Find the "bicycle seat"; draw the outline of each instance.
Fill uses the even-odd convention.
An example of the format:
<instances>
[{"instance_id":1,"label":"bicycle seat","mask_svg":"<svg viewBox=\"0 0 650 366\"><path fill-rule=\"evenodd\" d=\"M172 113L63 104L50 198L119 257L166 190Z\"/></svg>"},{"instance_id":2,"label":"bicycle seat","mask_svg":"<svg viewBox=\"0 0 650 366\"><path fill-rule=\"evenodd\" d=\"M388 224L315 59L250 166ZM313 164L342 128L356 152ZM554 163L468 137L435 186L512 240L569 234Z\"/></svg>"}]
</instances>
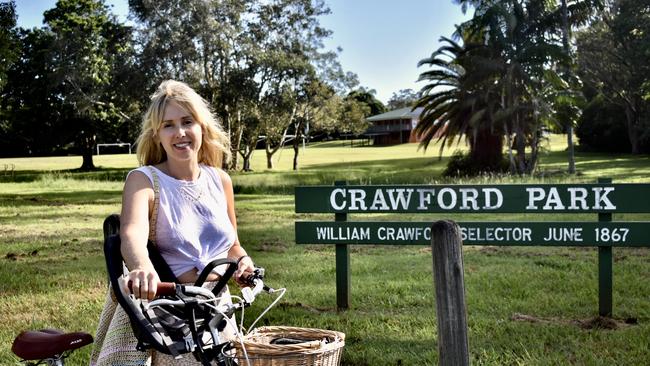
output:
<instances>
[{"instance_id":1,"label":"bicycle seat","mask_svg":"<svg viewBox=\"0 0 650 366\"><path fill-rule=\"evenodd\" d=\"M45 329L36 331L22 331L15 339L12 346L12 352L24 360L40 360L60 355L67 351L77 349L93 342L93 338L90 334L82 332L65 333L59 330L53 329Z\"/></svg>"}]
</instances>

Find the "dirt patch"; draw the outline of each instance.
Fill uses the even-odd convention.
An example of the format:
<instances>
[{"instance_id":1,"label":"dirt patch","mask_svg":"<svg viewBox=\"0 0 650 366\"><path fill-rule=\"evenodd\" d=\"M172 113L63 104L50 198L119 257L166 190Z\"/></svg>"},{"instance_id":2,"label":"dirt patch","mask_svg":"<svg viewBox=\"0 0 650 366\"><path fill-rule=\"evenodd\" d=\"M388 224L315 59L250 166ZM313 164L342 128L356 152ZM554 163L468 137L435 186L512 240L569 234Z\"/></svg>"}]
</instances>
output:
<instances>
[{"instance_id":1,"label":"dirt patch","mask_svg":"<svg viewBox=\"0 0 650 366\"><path fill-rule=\"evenodd\" d=\"M620 319L598 316L592 318L582 319L565 319L553 317L538 317L525 314L516 313L512 315L511 320L540 324L549 324L572 325L576 326L582 329L589 330L599 329L608 330L613 330L626 328L638 324L637 318L632 318Z\"/></svg>"},{"instance_id":2,"label":"dirt patch","mask_svg":"<svg viewBox=\"0 0 650 366\"><path fill-rule=\"evenodd\" d=\"M327 308L318 308L314 307L298 302L294 303L282 303L278 305L279 308L284 309L296 308L300 309L305 310L311 313L318 314L325 312L329 312L333 311L333 309Z\"/></svg>"},{"instance_id":3,"label":"dirt patch","mask_svg":"<svg viewBox=\"0 0 650 366\"><path fill-rule=\"evenodd\" d=\"M9 260L16 261L20 258L37 256L40 252L36 249L28 253L24 253L20 254L10 252L5 255L5 259Z\"/></svg>"}]
</instances>

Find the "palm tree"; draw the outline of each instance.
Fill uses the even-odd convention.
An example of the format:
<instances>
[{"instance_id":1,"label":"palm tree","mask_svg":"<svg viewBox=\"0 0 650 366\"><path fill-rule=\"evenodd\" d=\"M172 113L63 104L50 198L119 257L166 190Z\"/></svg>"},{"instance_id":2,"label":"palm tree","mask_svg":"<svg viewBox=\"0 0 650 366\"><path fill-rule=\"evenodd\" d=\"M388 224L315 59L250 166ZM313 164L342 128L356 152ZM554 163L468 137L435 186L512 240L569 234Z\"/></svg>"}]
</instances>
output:
<instances>
[{"instance_id":1,"label":"palm tree","mask_svg":"<svg viewBox=\"0 0 650 366\"><path fill-rule=\"evenodd\" d=\"M481 170L493 170L498 168L502 159L503 141L503 131L500 126L492 123L493 112L497 107L497 90L486 80L493 80L496 75L491 58L491 50L479 44L466 42L462 46L450 39L442 37L442 41L446 43L429 57L420 61L418 66L427 65L434 69L422 73L419 79L431 82L421 89L421 96L413 108L423 107L423 110L415 131L421 138L421 145L425 150L433 139L441 141L440 151L465 137L469 143L470 151L469 155L473 166L481 167Z\"/></svg>"},{"instance_id":2,"label":"palm tree","mask_svg":"<svg viewBox=\"0 0 650 366\"><path fill-rule=\"evenodd\" d=\"M547 104L541 93L544 88L544 71L564 56L561 46L553 38L552 18L553 2L534 0L456 0L465 8L470 5L475 8L474 17L460 26L456 35L468 34L474 37L481 36L484 45L494 50L493 62L499 65L499 77L493 81L499 90L500 108L494 111L493 124L501 123L505 133L511 165L511 171L521 174L530 173L536 168L541 125L544 120L541 114ZM526 155L527 146L531 153ZM513 157L512 148L517 155Z\"/></svg>"}]
</instances>

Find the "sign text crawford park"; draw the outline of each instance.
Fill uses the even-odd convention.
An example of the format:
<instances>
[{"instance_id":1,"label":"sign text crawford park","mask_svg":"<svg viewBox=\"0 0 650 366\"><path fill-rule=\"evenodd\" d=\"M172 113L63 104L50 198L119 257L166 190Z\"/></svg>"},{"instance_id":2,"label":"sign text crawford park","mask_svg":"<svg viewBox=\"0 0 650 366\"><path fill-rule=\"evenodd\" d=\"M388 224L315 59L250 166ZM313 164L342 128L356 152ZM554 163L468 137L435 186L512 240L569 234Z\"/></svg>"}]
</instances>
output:
<instances>
[{"instance_id":1,"label":"sign text crawford park","mask_svg":"<svg viewBox=\"0 0 650 366\"><path fill-rule=\"evenodd\" d=\"M573 214L572 220L560 221L504 222L500 221L458 222L463 245L528 246L590 246L599 248L599 273L600 315L611 315L612 258L611 247L633 247L650 246L650 222L633 221L612 222L612 213L650 213L650 184L613 184L610 179L601 179L596 184L525 184L487 185L401 185L349 186L339 182L333 186L303 186L295 188L295 213L334 213L335 221L296 221L295 226L296 244L335 244L337 249L337 304L344 309L349 305L349 255L347 244L431 245L431 224L435 221L447 218L445 214L491 214L493 220L495 214ZM348 221L350 213L358 214L399 213L420 213L429 214L425 221ZM575 214L598 214L598 221L585 222L575 221Z\"/></svg>"}]
</instances>

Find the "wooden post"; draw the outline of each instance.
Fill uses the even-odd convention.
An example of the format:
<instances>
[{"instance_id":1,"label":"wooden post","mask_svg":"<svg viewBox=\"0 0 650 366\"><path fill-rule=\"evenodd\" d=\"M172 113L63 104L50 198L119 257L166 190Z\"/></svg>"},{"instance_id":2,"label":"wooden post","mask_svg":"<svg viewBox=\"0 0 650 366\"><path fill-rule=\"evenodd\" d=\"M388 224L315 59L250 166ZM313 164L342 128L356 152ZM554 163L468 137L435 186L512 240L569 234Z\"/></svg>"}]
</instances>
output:
<instances>
[{"instance_id":1,"label":"wooden post","mask_svg":"<svg viewBox=\"0 0 650 366\"><path fill-rule=\"evenodd\" d=\"M598 246L599 278L599 315L605 317L611 317L613 310L613 263L612 246ZM598 213L599 222L612 222L612 213ZM599 178L597 183L611 183L613 179L609 178Z\"/></svg>"},{"instance_id":2,"label":"wooden post","mask_svg":"<svg viewBox=\"0 0 650 366\"><path fill-rule=\"evenodd\" d=\"M336 286L337 308L339 310L344 310L350 308L350 258L348 245L344 244L336 244ZM335 221L340 222L347 221L347 213L335 213ZM335 182L335 186L342 186L346 185L346 182L342 181Z\"/></svg>"},{"instance_id":3,"label":"wooden post","mask_svg":"<svg viewBox=\"0 0 650 366\"><path fill-rule=\"evenodd\" d=\"M465 299L462 248L462 242L458 225L454 221L436 221L432 226L431 234L432 242L433 268L436 302L438 333L438 343L439 365L443 366L452 365L469 365L469 352L466 305Z\"/></svg>"}]
</instances>

